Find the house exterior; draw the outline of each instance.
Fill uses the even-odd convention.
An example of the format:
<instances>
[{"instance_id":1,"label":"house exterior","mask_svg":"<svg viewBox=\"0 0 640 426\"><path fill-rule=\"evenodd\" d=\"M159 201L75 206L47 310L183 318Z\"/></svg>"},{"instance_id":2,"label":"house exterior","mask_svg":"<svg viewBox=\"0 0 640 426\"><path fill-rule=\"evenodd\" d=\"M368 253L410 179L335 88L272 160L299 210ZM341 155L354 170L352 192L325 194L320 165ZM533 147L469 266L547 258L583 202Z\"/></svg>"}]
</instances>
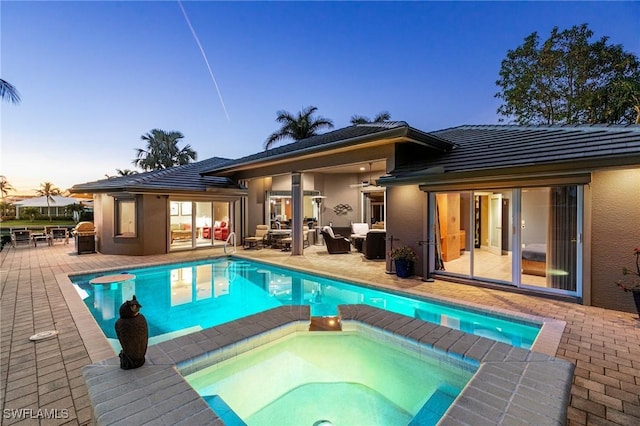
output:
<instances>
[{"instance_id":1,"label":"house exterior","mask_svg":"<svg viewBox=\"0 0 640 426\"><path fill-rule=\"evenodd\" d=\"M142 173L75 185L70 191L74 193L91 193L94 198L94 223L96 230L96 249L103 254L146 255L167 253L173 250L193 249L224 244L237 223L240 201L246 194L246 189L224 177L201 176L201 172L229 160L215 157L207 160L167 169Z\"/></svg>"},{"instance_id":2,"label":"house exterior","mask_svg":"<svg viewBox=\"0 0 640 426\"><path fill-rule=\"evenodd\" d=\"M260 224L286 223L292 229L292 255L303 255L302 228L310 224L320 226L329 224L345 234L353 222L384 223L386 251L403 244L412 247L420 256L414 273L427 279L432 277L541 294L606 308L633 311L633 299L614 286L624 266L632 266L634 248L640 244L640 126L463 126L426 133L399 121L351 126L235 160L215 159L162 171L163 186L153 193L141 183L99 181L74 187L72 191L96 193L95 212L101 251L120 252L121 244L114 241L118 194L135 194L143 203L135 208L139 222L136 234L142 241L136 247L136 254L171 251L171 203L204 198L229 202L229 220L239 242ZM152 220L154 237L146 237L146 220ZM394 266L387 260L384 269L390 273ZM159 180L155 171L145 179ZM192 217L192 228L199 224Z\"/></svg>"},{"instance_id":3,"label":"house exterior","mask_svg":"<svg viewBox=\"0 0 640 426\"><path fill-rule=\"evenodd\" d=\"M632 266L633 250L640 241L640 126L595 126L563 126L537 127L505 126L462 126L431 133L455 144L456 148L445 154L398 166L379 182L387 186L389 205L407 205L406 200L424 194L425 204L419 208L405 208L393 215L389 209L388 229L407 241L412 237L400 225L426 211L427 222L423 222L423 231L435 254L427 262L431 274L471 282L489 282L533 292L566 296L582 303L611 309L631 311L635 309L630 295L626 295L613 284L622 277L622 268Z\"/></svg>"},{"instance_id":4,"label":"house exterior","mask_svg":"<svg viewBox=\"0 0 640 426\"><path fill-rule=\"evenodd\" d=\"M58 195L54 195L49 197L43 196L27 198L14 203L16 210L16 217L21 218L21 211L25 208L36 208L41 215L46 216L63 216L68 215L66 211L66 207L75 204L88 205L87 201L88 200Z\"/></svg>"}]
</instances>

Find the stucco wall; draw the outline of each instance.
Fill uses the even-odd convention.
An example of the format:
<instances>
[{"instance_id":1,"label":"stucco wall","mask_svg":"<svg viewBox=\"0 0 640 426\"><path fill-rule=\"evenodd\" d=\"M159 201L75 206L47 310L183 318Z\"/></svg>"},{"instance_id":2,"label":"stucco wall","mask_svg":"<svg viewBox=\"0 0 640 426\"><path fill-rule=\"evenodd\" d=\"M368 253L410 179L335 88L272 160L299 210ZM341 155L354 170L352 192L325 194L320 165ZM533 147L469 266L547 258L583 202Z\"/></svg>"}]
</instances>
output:
<instances>
[{"instance_id":1,"label":"stucco wall","mask_svg":"<svg viewBox=\"0 0 640 426\"><path fill-rule=\"evenodd\" d=\"M137 234L145 236L140 242L142 245L145 255L166 253L168 248L168 233L169 223L167 214L168 212L168 197L160 195L143 195L141 209L143 220L138 219L138 223L141 231Z\"/></svg>"},{"instance_id":2,"label":"stucco wall","mask_svg":"<svg viewBox=\"0 0 640 426\"><path fill-rule=\"evenodd\" d=\"M249 181L248 186L248 193L246 209L247 209L247 226L245 230L246 234L243 236L248 236L255 235L255 231L258 224L267 224L265 221L265 192L271 190L271 178L261 178Z\"/></svg>"},{"instance_id":3,"label":"stucco wall","mask_svg":"<svg viewBox=\"0 0 640 426\"><path fill-rule=\"evenodd\" d=\"M592 258L591 267L592 286L591 290L592 304L604 308L635 312L635 307L631 294L618 289L614 283L622 277L621 271L624 266L631 268L634 264L633 248L640 246L640 169L594 172L591 187L592 206L591 254Z\"/></svg>"},{"instance_id":4,"label":"stucco wall","mask_svg":"<svg viewBox=\"0 0 640 426\"><path fill-rule=\"evenodd\" d=\"M112 245L108 242L112 239L110 237L114 234L113 227L114 220L113 216L114 210L114 202L113 198L104 194L94 194L94 226L96 227L97 235L97 251L104 254L115 254L112 250Z\"/></svg>"},{"instance_id":5,"label":"stucco wall","mask_svg":"<svg viewBox=\"0 0 640 426\"><path fill-rule=\"evenodd\" d=\"M114 236L114 198L106 195L96 195L96 202L94 209L101 212L96 218L94 214L94 224L99 230L99 236L97 248L100 253L107 254L136 255L144 255L161 254L167 252L167 228L167 215L168 209L166 196L146 195L137 195L136 237L120 237Z\"/></svg>"},{"instance_id":6,"label":"stucco wall","mask_svg":"<svg viewBox=\"0 0 640 426\"><path fill-rule=\"evenodd\" d=\"M323 194L328 198L323 199L322 208L322 226L327 225L332 222L334 227L350 227L352 222L360 222L359 207L360 188L356 187L353 188L349 186L357 181L354 175L338 174L326 174L324 177L324 190ZM351 206L351 211L346 211L346 214L336 214L333 209L340 204Z\"/></svg>"},{"instance_id":7,"label":"stucco wall","mask_svg":"<svg viewBox=\"0 0 640 426\"><path fill-rule=\"evenodd\" d=\"M390 248L389 238L393 237L393 247L397 247L405 245L410 247L418 254L419 260L414 266L415 275L419 276L423 276L423 260L426 256L427 245L419 246L417 242L420 240L426 240L427 206L427 195L419 189L417 185L405 185L407 186L391 187L387 188L387 216L385 224L387 231L387 252Z\"/></svg>"}]
</instances>

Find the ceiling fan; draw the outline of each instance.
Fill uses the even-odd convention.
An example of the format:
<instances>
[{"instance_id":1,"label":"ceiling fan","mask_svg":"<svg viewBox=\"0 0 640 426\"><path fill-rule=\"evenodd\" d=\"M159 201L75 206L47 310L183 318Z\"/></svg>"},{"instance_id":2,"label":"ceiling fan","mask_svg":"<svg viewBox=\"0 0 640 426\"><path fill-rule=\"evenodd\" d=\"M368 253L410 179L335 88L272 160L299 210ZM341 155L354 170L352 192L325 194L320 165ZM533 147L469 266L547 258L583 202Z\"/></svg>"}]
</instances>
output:
<instances>
[{"instance_id":1,"label":"ceiling fan","mask_svg":"<svg viewBox=\"0 0 640 426\"><path fill-rule=\"evenodd\" d=\"M369 180L365 180L357 184L349 184L350 188L363 188L371 186L376 186L376 182L371 177L372 164L370 161L369 166Z\"/></svg>"}]
</instances>

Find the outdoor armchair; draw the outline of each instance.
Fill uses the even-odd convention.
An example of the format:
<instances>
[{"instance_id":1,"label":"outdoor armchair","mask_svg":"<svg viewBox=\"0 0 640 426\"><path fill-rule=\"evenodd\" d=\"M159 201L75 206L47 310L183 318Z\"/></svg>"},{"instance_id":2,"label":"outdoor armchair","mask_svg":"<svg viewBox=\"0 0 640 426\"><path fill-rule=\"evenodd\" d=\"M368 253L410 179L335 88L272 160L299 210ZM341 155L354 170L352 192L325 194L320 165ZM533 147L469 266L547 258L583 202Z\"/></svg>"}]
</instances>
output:
<instances>
[{"instance_id":1,"label":"outdoor armchair","mask_svg":"<svg viewBox=\"0 0 640 426\"><path fill-rule=\"evenodd\" d=\"M260 224L262 225L257 225L255 235L253 236L249 236L244 238L244 249L256 248L260 245L265 246L267 241L269 228L268 225Z\"/></svg>"},{"instance_id":2,"label":"outdoor armchair","mask_svg":"<svg viewBox=\"0 0 640 426\"><path fill-rule=\"evenodd\" d=\"M339 235L335 235L332 228L328 226L324 226L321 232L325 241L326 246L329 254L333 254L348 253L351 251L351 244L349 240Z\"/></svg>"}]
</instances>

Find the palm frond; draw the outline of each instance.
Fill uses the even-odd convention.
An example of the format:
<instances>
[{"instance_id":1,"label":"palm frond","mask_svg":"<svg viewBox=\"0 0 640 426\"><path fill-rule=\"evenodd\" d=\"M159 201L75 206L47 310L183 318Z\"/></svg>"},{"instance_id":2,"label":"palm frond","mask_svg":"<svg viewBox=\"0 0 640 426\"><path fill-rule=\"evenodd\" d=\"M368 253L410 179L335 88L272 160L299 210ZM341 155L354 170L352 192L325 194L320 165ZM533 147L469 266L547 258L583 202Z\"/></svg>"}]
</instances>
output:
<instances>
[{"instance_id":1,"label":"palm frond","mask_svg":"<svg viewBox=\"0 0 640 426\"><path fill-rule=\"evenodd\" d=\"M12 103L17 104L21 102L21 97L17 89L13 85L6 81L0 78L0 99L5 99Z\"/></svg>"},{"instance_id":2,"label":"palm frond","mask_svg":"<svg viewBox=\"0 0 640 426\"><path fill-rule=\"evenodd\" d=\"M350 120L351 124L356 125L361 124L365 124L370 122L370 119L367 117L360 115L353 115Z\"/></svg>"},{"instance_id":3,"label":"palm frond","mask_svg":"<svg viewBox=\"0 0 640 426\"><path fill-rule=\"evenodd\" d=\"M382 122L389 121L391 117L390 113L387 111L382 111L374 118L374 122L377 123Z\"/></svg>"}]
</instances>

